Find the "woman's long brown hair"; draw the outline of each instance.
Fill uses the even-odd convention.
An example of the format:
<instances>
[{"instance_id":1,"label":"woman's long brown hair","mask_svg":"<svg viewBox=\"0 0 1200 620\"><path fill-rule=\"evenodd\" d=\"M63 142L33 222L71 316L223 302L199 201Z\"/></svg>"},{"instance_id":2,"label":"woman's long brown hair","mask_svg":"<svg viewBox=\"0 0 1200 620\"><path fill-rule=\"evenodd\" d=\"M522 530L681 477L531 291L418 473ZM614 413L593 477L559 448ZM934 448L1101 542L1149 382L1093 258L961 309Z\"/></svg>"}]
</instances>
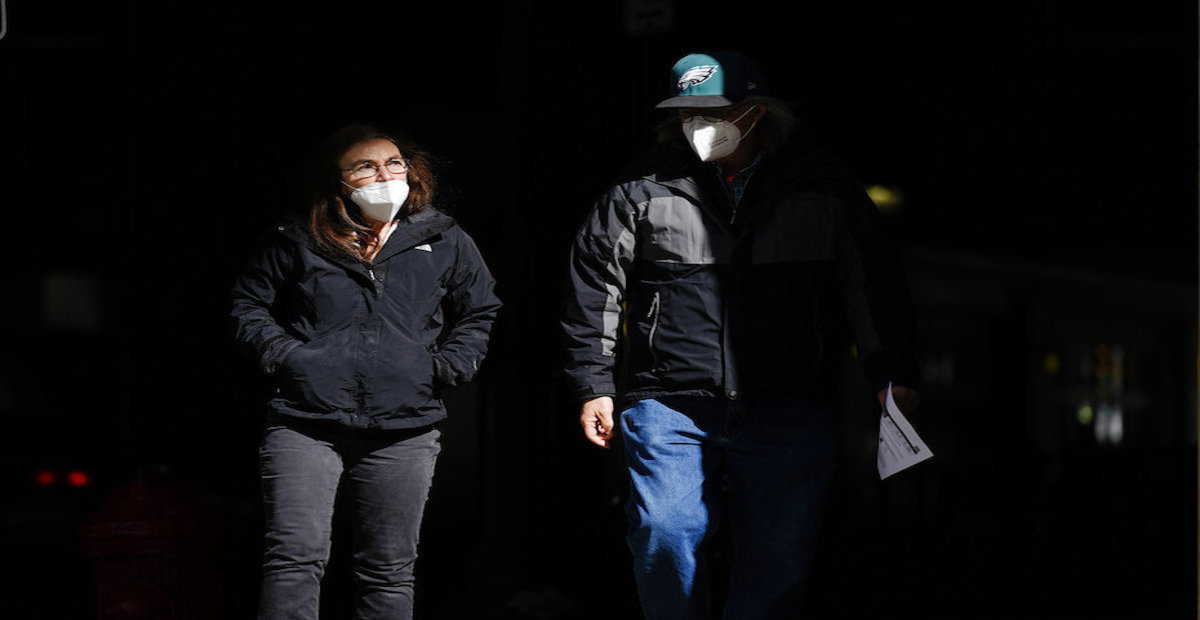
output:
<instances>
[{"instance_id":1,"label":"woman's long brown hair","mask_svg":"<svg viewBox=\"0 0 1200 620\"><path fill-rule=\"evenodd\" d=\"M423 211L431 207L436 185L431 169L431 156L415 145L373 126L356 124L343 127L329 136L317 151L308 175L309 231L319 247L332 254L368 264L372 261L365 252L378 241L377 233L367 225L359 208L351 201L343 200L342 172L339 165L340 158L355 145L368 140L383 139L393 143L408 164L407 182L410 188L407 201L396 217L403 217Z\"/></svg>"}]
</instances>

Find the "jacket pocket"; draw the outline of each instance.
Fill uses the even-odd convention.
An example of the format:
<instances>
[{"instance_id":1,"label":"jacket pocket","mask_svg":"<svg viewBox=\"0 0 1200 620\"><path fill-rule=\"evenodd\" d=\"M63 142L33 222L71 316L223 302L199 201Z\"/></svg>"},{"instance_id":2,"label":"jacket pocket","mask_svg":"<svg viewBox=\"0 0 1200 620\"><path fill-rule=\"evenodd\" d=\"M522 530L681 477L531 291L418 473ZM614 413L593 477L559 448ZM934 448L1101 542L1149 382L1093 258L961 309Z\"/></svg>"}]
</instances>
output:
<instances>
[{"instance_id":1,"label":"jacket pocket","mask_svg":"<svg viewBox=\"0 0 1200 620\"><path fill-rule=\"evenodd\" d=\"M389 343L368 371L367 394L368 414L389 417L408 417L428 408L438 397L438 382L435 377L436 367L432 352L425 346L407 339L399 338Z\"/></svg>"},{"instance_id":2,"label":"jacket pocket","mask_svg":"<svg viewBox=\"0 0 1200 620\"><path fill-rule=\"evenodd\" d=\"M352 386L353 368L353 349L345 332L336 332L327 336L314 339L294 348L281 362L276 377L276 383L280 396L290 402L296 409L321 413L353 408Z\"/></svg>"}]
</instances>

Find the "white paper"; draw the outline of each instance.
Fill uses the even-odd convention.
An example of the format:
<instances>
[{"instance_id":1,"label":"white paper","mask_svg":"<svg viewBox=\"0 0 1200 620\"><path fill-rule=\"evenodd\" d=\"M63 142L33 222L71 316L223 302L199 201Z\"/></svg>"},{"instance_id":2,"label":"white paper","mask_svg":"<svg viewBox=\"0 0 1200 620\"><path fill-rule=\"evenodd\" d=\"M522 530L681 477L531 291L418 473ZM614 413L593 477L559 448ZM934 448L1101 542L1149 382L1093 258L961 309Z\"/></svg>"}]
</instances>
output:
<instances>
[{"instance_id":1,"label":"white paper","mask_svg":"<svg viewBox=\"0 0 1200 620\"><path fill-rule=\"evenodd\" d=\"M893 397L891 384L889 384L886 399L886 407L881 414L877 460L877 466L881 480L932 457L932 453L896 405Z\"/></svg>"}]
</instances>

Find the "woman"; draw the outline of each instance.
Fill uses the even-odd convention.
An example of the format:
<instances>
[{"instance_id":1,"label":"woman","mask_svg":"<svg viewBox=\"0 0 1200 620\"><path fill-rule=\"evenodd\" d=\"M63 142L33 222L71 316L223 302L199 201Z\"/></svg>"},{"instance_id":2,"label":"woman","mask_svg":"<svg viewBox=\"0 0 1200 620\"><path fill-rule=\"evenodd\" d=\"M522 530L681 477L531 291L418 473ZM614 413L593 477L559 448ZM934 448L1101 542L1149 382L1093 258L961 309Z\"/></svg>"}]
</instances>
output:
<instances>
[{"instance_id":1,"label":"woman","mask_svg":"<svg viewBox=\"0 0 1200 620\"><path fill-rule=\"evenodd\" d=\"M233 285L232 315L236 341L257 360L274 385L260 454L265 511L266 539L260 618L317 618L320 583L329 553L335 496L342 482L351 496L356 618L411 618L418 530L440 447L436 423L446 415L438 389L471 380L484 356L491 327L500 306L491 276L471 238L449 217L433 207L435 184L426 153L370 126L349 126L332 135L318 156L308 220L283 222L259 246Z\"/></svg>"}]
</instances>

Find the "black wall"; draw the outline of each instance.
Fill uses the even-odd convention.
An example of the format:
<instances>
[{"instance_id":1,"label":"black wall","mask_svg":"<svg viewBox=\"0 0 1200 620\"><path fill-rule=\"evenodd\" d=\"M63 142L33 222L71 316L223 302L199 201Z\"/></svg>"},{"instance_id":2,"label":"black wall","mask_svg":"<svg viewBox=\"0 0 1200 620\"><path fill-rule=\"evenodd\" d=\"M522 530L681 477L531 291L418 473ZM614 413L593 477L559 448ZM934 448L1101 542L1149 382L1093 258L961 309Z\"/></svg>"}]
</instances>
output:
<instances>
[{"instance_id":1,"label":"black wall","mask_svg":"<svg viewBox=\"0 0 1200 620\"><path fill-rule=\"evenodd\" d=\"M258 548L256 455L262 386L252 367L234 353L225 322L225 290L257 233L294 206L293 187L306 151L337 125L360 119L395 126L441 156L448 209L477 240L498 279L505 304L488 365L478 383L447 395L453 414L429 512L420 570L422 605L429 617L498 617L538 603L567 617L634 615L619 503L623 493L619 456L594 450L579 439L573 406L559 393L556 320L567 243L592 199L623 162L647 143L671 63L694 48L738 48L759 59L777 96L793 102L814 133L864 181L902 188L906 203L885 217L906 259L922 321L923 363L932 376L918 423L938 457L883 484L871 477L873 408L854 364L847 363L845 449L813 605L822 613L882 615L891 600L949 618L983 602L999 616L1062 616L1103 610L1124 617L1190 617L1195 598L1196 7L1179 2L1117 7L1040 0L951 7L867 1L793 5L787 17L771 2L631 4L671 15L657 31L631 31L624 3L345 4L310 1L272 7L231 3L185 8L166 3L7 2L7 34L0 41L0 165L4 189L7 342L0 350L0 418L11 433L5 455L10 539L23 574L17 608L76 617L90 609L90 561L75 530L112 490L155 471L185 483L217 511L229 528L216 556L230 618L253 609ZM1117 343L1126 350L1126 439L1104 446L1078 415L1080 404L1098 393L1096 347ZM73 467L93 472L93 483L82 490L31 487L31 471ZM345 557L334 557L329 606L342 605Z\"/></svg>"}]
</instances>

